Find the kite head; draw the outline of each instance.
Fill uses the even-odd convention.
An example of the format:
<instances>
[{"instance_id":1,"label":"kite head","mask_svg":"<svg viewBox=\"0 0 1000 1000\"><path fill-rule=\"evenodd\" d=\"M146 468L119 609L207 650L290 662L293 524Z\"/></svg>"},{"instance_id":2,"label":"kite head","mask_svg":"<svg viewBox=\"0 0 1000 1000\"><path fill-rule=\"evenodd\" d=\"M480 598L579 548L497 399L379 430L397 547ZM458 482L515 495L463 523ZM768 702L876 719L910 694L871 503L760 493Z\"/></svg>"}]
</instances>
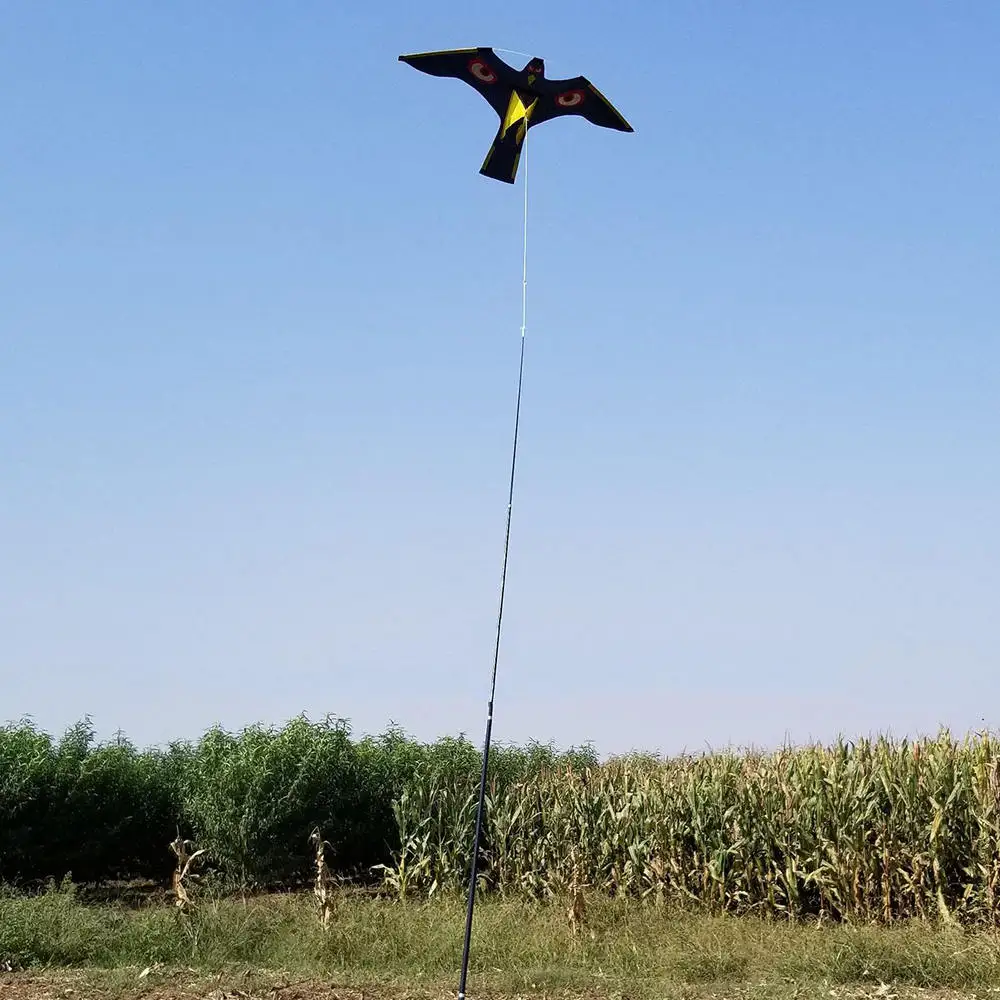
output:
<instances>
[{"instance_id":1,"label":"kite head","mask_svg":"<svg viewBox=\"0 0 1000 1000\"><path fill-rule=\"evenodd\" d=\"M534 84L536 80L544 78L544 60L539 58L533 58L525 67L523 71L527 76L529 85Z\"/></svg>"}]
</instances>

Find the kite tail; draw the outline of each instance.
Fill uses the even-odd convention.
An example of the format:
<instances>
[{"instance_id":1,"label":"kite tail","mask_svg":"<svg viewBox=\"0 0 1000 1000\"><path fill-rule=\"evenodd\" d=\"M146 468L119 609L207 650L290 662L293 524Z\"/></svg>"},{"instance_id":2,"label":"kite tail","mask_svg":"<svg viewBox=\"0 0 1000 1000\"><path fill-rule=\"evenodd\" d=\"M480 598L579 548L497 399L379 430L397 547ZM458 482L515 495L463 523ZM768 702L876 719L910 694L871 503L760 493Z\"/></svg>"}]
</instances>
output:
<instances>
[{"instance_id":1,"label":"kite tail","mask_svg":"<svg viewBox=\"0 0 1000 1000\"><path fill-rule=\"evenodd\" d=\"M523 144L527 129L526 126L505 129L502 125L497 133L480 169L480 173L488 177L511 184L515 182Z\"/></svg>"}]
</instances>

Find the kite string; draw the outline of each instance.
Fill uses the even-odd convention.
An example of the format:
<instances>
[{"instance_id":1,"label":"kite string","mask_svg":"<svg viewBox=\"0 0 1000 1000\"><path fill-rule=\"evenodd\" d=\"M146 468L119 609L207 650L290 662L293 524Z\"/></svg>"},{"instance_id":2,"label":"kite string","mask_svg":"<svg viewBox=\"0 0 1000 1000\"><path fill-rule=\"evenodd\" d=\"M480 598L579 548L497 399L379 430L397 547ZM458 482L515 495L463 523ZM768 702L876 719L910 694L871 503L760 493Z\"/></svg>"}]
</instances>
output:
<instances>
[{"instance_id":1,"label":"kite string","mask_svg":"<svg viewBox=\"0 0 1000 1000\"><path fill-rule=\"evenodd\" d=\"M522 315L521 336L523 341L525 335L526 321L527 262L528 211L528 165L527 158L528 134L526 129L523 147L524 171L524 206L523 229L523 253L522 276Z\"/></svg>"},{"instance_id":2,"label":"kite string","mask_svg":"<svg viewBox=\"0 0 1000 1000\"><path fill-rule=\"evenodd\" d=\"M525 346L526 314L528 208L527 134L521 151L524 159L524 210L522 264L522 314L519 367L506 520L506 527L491 686L483 750L482 765L471 866L465 929L458 996L458 1000L465 1000L479 855L484 809L497 673L507 571L522 390Z\"/></svg>"},{"instance_id":3,"label":"kite string","mask_svg":"<svg viewBox=\"0 0 1000 1000\"><path fill-rule=\"evenodd\" d=\"M530 59L534 58L532 54L496 46L492 46L495 52L502 52L525 57L526 59Z\"/></svg>"}]
</instances>

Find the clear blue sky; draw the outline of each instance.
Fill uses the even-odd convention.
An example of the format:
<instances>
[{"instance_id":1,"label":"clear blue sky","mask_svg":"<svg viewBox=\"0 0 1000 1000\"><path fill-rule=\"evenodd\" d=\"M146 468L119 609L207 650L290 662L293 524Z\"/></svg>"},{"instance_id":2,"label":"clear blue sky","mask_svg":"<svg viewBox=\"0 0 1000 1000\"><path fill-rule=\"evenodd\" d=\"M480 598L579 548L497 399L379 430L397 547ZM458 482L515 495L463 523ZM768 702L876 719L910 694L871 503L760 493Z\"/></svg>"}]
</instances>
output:
<instances>
[{"instance_id":1,"label":"clear blue sky","mask_svg":"<svg viewBox=\"0 0 1000 1000\"><path fill-rule=\"evenodd\" d=\"M120 727L141 744L325 712L348 718L359 735L397 723L419 738L482 733L494 638L520 328L522 190L478 175L497 118L471 89L399 64L399 53L482 44L541 55L551 76L588 75L636 127L630 136L566 119L531 130L528 154L530 212L526 373L494 738L594 744L600 753L691 748L1000 726L1000 472L997 465L1000 286L1000 4L914 2L537 4L429 3L15 2L0 12L0 720L29 715L56 732L90 712L102 737Z\"/></svg>"}]
</instances>

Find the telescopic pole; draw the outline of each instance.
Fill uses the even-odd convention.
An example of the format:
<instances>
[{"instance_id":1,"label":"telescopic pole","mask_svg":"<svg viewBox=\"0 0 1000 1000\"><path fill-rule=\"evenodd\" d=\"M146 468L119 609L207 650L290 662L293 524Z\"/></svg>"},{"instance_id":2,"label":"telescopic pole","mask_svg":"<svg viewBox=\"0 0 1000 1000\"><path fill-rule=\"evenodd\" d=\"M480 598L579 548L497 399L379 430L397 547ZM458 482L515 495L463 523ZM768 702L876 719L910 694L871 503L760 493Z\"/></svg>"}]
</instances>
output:
<instances>
[{"instance_id":1,"label":"telescopic pole","mask_svg":"<svg viewBox=\"0 0 1000 1000\"><path fill-rule=\"evenodd\" d=\"M523 376L526 320L527 230L528 187L527 180L527 134L521 151L524 159L524 208L522 286L522 315L520 353L510 473L502 572L490 695L488 705L482 765L468 893L468 899L458 999L465 1000L474 907L477 884L477 874L483 819L493 715L509 548L510 534Z\"/></svg>"}]
</instances>

